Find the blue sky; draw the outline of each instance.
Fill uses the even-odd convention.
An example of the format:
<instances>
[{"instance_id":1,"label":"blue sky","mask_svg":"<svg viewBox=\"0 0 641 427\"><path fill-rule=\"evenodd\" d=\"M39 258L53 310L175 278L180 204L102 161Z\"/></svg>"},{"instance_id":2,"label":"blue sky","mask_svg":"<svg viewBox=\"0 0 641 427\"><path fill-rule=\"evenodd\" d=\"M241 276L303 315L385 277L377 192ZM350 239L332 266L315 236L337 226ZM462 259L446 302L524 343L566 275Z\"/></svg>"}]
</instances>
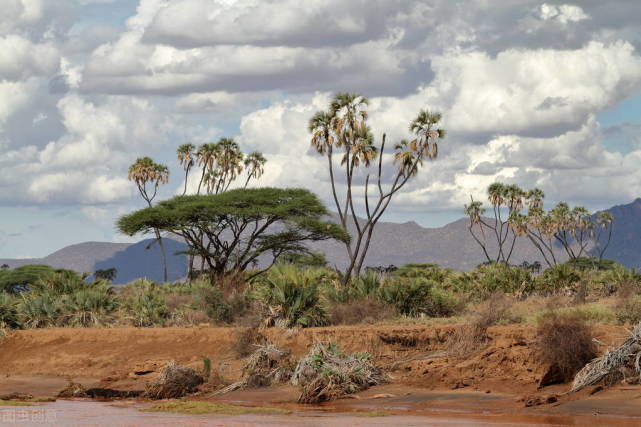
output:
<instances>
[{"instance_id":1,"label":"blue sky","mask_svg":"<svg viewBox=\"0 0 641 427\"><path fill-rule=\"evenodd\" d=\"M578 2L516 0L495 5L481 0L271 0L56 0L6 0L0 20L0 207L0 258L43 256L69 244L85 241L132 241L114 231L115 218L143 205L126 176L127 166L140 156L148 155L171 166L171 182L162 189L158 199L171 197L184 183L174 154L178 144L210 142L224 136L234 137L245 151L261 150L269 161L259 184L313 189L331 207L325 161L310 150L306 122L314 112L325 107L333 92L347 90L361 92L370 98L370 124L377 136L385 132L392 141L407 137L407 124L422 107L441 111L449 134L436 161L429 163L395 200L385 218L397 222L414 221L425 226L439 226L458 218L470 195L482 200L486 186L495 180L544 189L548 205L563 200L595 210L632 201L641 195L641 27L641 3L635 0Z\"/></svg>"}]
</instances>

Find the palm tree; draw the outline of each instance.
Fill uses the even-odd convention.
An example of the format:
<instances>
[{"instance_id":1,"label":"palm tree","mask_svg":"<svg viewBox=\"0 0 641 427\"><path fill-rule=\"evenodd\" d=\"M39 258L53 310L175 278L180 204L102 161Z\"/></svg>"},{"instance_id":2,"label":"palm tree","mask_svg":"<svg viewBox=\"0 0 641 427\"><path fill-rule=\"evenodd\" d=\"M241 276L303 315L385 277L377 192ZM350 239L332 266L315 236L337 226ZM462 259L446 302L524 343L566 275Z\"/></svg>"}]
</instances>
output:
<instances>
[{"instance_id":1,"label":"palm tree","mask_svg":"<svg viewBox=\"0 0 641 427\"><path fill-rule=\"evenodd\" d=\"M247 179L244 186L246 188L251 178L258 179L263 175L264 171L264 166L267 160L260 152L253 152L248 154L244 161L245 168L247 172Z\"/></svg>"},{"instance_id":2,"label":"palm tree","mask_svg":"<svg viewBox=\"0 0 641 427\"><path fill-rule=\"evenodd\" d=\"M188 177L190 170L193 166L195 162L195 153L196 148L194 144L189 143L180 145L177 150L177 155L179 163L183 168L185 172L185 182L184 186L183 195L185 195L187 191Z\"/></svg>"},{"instance_id":3,"label":"palm tree","mask_svg":"<svg viewBox=\"0 0 641 427\"><path fill-rule=\"evenodd\" d=\"M160 184L166 184L169 179L169 170L166 165L158 164L148 157L137 158L135 163L130 166L128 172L128 178L135 182L142 197L147 203L151 208L153 200L156 196ZM168 280L167 261L161 236L159 230L155 229L156 240L159 244L163 266L163 278L165 282ZM147 188L148 183L153 186L153 192Z\"/></svg>"},{"instance_id":4,"label":"palm tree","mask_svg":"<svg viewBox=\"0 0 641 427\"><path fill-rule=\"evenodd\" d=\"M410 147L413 151L421 153L421 157L435 159L438 155L438 140L446 137L446 131L440 128L434 129L434 127L441 121L442 117L441 113L435 112L431 112L427 110L420 110L416 118L410 123L409 128L410 132L417 136L410 143Z\"/></svg>"},{"instance_id":5,"label":"palm tree","mask_svg":"<svg viewBox=\"0 0 641 427\"><path fill-rule=\"evenodd\" d=\"M213 169L220 151L218 145L213 143L207 143L200 146L196 152L196 156L198 160L199 166L202 167L202 172L197 191L197 194L200 194L202 184L204 183L206 177L211 171Z\"/></svg>"}]
</instances>

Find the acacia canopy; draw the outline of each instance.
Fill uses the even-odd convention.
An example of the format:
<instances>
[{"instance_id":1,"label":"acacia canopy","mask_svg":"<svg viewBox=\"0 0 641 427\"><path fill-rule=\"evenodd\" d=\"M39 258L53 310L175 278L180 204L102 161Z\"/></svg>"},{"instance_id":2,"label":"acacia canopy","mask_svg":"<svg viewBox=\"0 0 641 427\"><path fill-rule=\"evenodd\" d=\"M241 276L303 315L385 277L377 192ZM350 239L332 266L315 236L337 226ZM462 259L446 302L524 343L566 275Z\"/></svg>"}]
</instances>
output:
<instances>
[{"instance_id":1,"label":"acacia canopy","mask_svg":"<svg viewBox=\"0 0 641 427\"><path fill-rule=\"evenodd\" d=\"M181 236L190 248L190 253L201 257L212 272L218 275L244 270L255 265L261 255L271 255L272 262L284 253L295 251L307 252L304 242L332 239L346 241L350 238L341 226L322 219L329 213L314 194L304 189L259 188L255 189L236 189L218 194L177 196L171 199L121 217L117 224L119 230L128 235L143 234L158 229Z\"/></svg>"}]
</instances>

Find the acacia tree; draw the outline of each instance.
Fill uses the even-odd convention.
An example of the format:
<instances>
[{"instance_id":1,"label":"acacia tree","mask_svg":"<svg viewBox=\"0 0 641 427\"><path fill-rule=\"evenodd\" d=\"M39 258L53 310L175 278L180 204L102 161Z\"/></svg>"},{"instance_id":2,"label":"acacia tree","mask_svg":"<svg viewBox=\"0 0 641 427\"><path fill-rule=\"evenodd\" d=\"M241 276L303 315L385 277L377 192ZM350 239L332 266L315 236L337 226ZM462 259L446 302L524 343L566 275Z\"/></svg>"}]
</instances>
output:
<instances>
[{"instance_id":1,"label":"acacia tree","mask_svg":"<svg viewBox=\"0 0 641 427\"><path fill-rule=\"evenodd\" d=\"M391 185L383 186L383 165L386 137L384 133L378 148L374 143L374 138L367 124L368 115L367 108L369 100L361 95L350 93L339 93L332 100L327 111L319 111L310 119L308 129L312 135L311 144L317 152L327 158L332 197L343 229L347 231L349 223L354 226L355 234L351 240L345 242L349 261L344 277L345 284L352 274L359 276L371 241L374 228L389 205L393 197L414 176L423 165L424 160L437 158L438 153L438 141L445 137L445 130L437 128L442 116L438 113L421 110L418 115L410 124L410 132L415 136L411 141L403 140L395 145L394 162L396 169L391 179ZM364 189L364 205L360 209L356 206L354 193L355 179L364 175L357 172L360 167L367 171L378 158L374 174L365 171L364 181L359 183ZM341 154L340 164L341 178L335 174L334 155L335 149ZM358 219L357 212L365 214L365 220ZM372 200L370 185L374 186L375 195ZM339 191L338 184L344 184L344 192Z\"/></svg>"},{"instance_id":2,"label":"acacia tree","mask_svg":"<svg viewBox=\"0 0 641 427\"><path fill-rule=\"evenodd\" d=\"M167 166L155 163L151 158L146 157L136 159L136 162L129 167L128 178L135 182L141 196L150 208L157 194L158 190L160 184L167 184L169 177L169 170ZM162 238L158 229L154 229L153 231L159 245L163 267L163 280L168 281L167 261Z\"/></svg>"},{"instance_id":3,"label":"acacia tree","mask_svg":"<svg viewBox=\"0 0 641 427\"><path fill-rule=\"evenodd\" d=\"M200 256L207 265L214 278L241 272L256 265L262 254L271 256L271 267L284 253L299 252L308 253L305 242L332 239L346 241L350 238L339 225L321 219L329 213L315 195L304 189L261 188L257 189L236 189L218 194L178 196L171 199L121 217L117 224L119 230L128 235L143 234L156 229L182 236L192 252ZM265 271L268 267L250 275L249 280Z\"/></svg>"},{"instance_id":4,"label":"acacia tree","mask_svg":"<svg viewBox=\"0 0 641 427\"><path fill-rule=\"evenodd\" d=\"M197 190L197 194L218 194L228 190L230 186L240 175L244 169L247 174L244 186L245 189L252 179L256 180L263 176L266 159L260 152L253 152L245 156L234 139L230 138L221 138L218 142L202 144L198 148L192 144L185 144L180 146L177 151L178 160L185 171L185 183L183 195L187 192L187 184L191 170L197 161L198 165L201 169ZM189 268L188 277L192 277L195 253L188 251L189 261ZM201 258L201 271L205 265L205 260ZM199 239L203 238L202 234Z\"/></svg>"}]
</instances>

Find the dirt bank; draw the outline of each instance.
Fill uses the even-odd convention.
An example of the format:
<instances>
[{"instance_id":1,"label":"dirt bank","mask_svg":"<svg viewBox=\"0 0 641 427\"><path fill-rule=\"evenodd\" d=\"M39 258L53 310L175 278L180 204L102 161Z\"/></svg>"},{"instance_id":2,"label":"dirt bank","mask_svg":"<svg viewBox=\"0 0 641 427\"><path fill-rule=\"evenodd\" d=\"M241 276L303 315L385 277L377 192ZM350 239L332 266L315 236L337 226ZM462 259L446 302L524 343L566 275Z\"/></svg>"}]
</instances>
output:
<instances>
[{"instance_id":1,"label":"dirt bank","mask_svg":"<svg viewBox=\"0 0 641 427\"><path fill-rule=\"evenodd\" d=\"M114 328L110 329L49 329L13 331L0 344L0 392L22 391L37 394L45 389L49 392L70 378L81 382L122 389L140 389L170 360L200 368L204 357L210 358L213 366L225 381L235 381L239 376L242 362L236 359L233 350L237 330L233 328ZM403 326L313 328L287 332L276 328L265 331L268 338L277 345L291 350L295 357L303 356L314 341L334 341L347 351L368 351L391 376L391 387L402 387L391 394L402 395L402 389L413 390L419 389L429 393L440 391L503 395L501 411L511 407L525 407L522 397L534 394L558 393L567 389L567 385L558 385L539 390L539 383L549 368L538 361L534 327L521 325L489 328L490 340L483 349L467 359L448 358L444 353L445 342L455 327L446 325L424 326ZM596 339L614 346L625 338L626 332L623 327L604 326L596 328ZM635 385L626 396L627 402L641 392L641 388ZM590 412L590 408L575 403L569 406L581 413ZM589 392L563 400L568 402L587 397ZM39 389L38 380L45 386Z\"/></svg>"}]
</instances>

